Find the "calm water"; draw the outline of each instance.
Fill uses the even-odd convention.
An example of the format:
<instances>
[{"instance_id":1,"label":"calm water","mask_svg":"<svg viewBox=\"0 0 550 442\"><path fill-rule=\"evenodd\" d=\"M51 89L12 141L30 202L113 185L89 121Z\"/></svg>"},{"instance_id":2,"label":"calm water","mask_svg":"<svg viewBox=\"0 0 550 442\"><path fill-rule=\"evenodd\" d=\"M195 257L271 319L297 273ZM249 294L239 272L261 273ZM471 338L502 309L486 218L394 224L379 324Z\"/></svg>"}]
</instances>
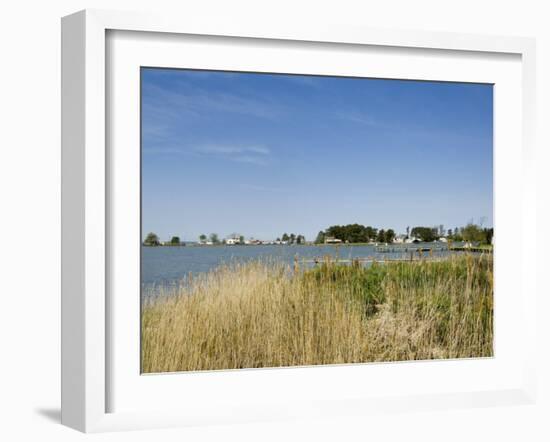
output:
<instances>
[{"instance_id":1,"label":"calm water","mask_svg":"<svg viewBox=\"0 0 550 442\"><path fill-rule=\"evenodd\" d=\"M273 245L251 246L196 246L174 247L142 247L142 284L146 286L170 285L176 283L184 278L190 273L206 272L223 263L229 263L235 260L241 262L258 259L264 259L277 260L291 264L297 254L299 260L318 258L328 255L342 259L374 257L378 259L393 257L405 257L405 247L409 249L420 247L434 247L434 244L403 245L403 253L377 253L374 245L348 246L332 246L328 245L320 246L291 246ZM450 252L445 251L440 252L434 252L434 256L442 256Z\"/></svg>"}]
</instances>

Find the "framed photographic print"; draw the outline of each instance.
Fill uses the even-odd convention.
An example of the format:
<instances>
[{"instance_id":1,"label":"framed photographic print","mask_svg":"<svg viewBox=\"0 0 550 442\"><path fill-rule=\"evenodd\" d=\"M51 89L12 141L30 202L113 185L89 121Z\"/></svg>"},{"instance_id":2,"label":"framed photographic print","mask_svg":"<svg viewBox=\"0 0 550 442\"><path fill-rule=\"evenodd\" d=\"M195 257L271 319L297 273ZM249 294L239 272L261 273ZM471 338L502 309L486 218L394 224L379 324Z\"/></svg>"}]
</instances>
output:
<instances>
[{"instance_id":1,"label":"framed photographic print","mask_svg":"<svg viewBox=\"0 0 550 442\"><path fill-rule=\"evenodd\" d=\"M63 366L62 421L82 431L196 425L401 410L495 405L532 402L535 389L533 349L535 290L533 270L524 265L533 245L522 240L534 222L534 179L529 173L533 152L534 43L530 39L340 28L273 28L241 23L185 22L136 14L84 11L63 19Z\"/></svg>"},{"instance_id":2,"label":"framed photographic print","mask_svg":"<svg viewBox=\"0 0 550 442\"><path fill-rule=\"evenodd\" d=\"M454 358L493 357L492 163L493 131L493 84L486 84L155 68L141 67L141 95L141 347L142 373L212 370Z\"/></svg>"}]
</instances>

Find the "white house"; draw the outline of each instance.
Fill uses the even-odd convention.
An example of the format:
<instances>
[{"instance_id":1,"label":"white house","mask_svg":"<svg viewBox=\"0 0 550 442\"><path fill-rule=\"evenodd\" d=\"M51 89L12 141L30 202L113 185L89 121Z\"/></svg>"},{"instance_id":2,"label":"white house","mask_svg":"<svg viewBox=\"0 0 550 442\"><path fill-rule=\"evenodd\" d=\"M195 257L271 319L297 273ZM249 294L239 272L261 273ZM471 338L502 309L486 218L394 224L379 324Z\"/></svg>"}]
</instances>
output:
<instances>
[{"instance_id":1,"label":"white house","mask_svg":"<svg viewBox=\"0 0 550 442\"><path fill-rule=\"evenodd\" d=\"M227 239L226 240L226 244L229 245L233 245L241 243L239 238L229 238Z\"/></svg>"},{"instance_id":2,"label":"white house","mask_svg":"<svg viewBox=\"0 0 550 442\"><path fill-rule=\"evenodd\" d=\"M342 243L342 240L337 238L331 237L326 237L325 240L325 244L338 244Z\"/></svg>"},{"instance_id":3,"label":"white house","mask_svg":"<svg viewBox=\"0 0 550 442\"><path fill-rule=\"evenodd\" d=\"M257 239L255 239L251 237L251 238L248 239L244 241L244 244L247 245L260 245L261 243L261 241Z\"/></svg>"},{"instance_id":4,"label":"white house","mask_svg":"<svg viewBox=\"0 0 550 442\"><path fill-rule=\"evenodd\" d=\"M393 240L394 243L400 243L398 244L404 243L406 239L406 235L400 234L402 235L397 235Z\"/></svg>"}]
</instances>

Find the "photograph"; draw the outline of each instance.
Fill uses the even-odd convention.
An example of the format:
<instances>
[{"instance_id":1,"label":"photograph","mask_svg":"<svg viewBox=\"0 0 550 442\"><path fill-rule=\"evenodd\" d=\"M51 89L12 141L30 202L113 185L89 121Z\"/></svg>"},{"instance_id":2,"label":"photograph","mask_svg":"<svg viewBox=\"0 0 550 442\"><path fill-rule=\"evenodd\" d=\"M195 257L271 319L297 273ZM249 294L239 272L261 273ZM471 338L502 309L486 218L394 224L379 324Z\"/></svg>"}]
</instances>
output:
<instances>
[{"instance_id":1,"label":"photograph","mask_svg":"<svg viewBox=\"0 0 550 442\"><path fill-rule=\"evenodd\" d=\"M493 358L493 84L380 78L140 67L141 134L141 211L140 252L141 374L478 358Z\"/></svg>"}]
</instances>

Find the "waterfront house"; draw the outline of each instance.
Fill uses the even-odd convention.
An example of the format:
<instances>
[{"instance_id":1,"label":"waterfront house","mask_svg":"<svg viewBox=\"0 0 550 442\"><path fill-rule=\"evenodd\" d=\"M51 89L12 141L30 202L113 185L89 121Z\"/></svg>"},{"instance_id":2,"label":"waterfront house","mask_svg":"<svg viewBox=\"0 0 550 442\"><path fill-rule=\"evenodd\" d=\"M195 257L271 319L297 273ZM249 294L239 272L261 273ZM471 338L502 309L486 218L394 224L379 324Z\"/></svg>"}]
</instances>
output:
<instances>
[{"instance_id":1,"label":"waterfront house","mask_svg":"<svg viewBox=\"0 0 550 442\"><path fill-rule=\"evenodd\" d=\"M250 238L244 241L245 246L246 245L260 245L261 243L261 241L257 239L251 238Z\"/></svg>"},{"instance_id":2,"label":"waterfront house","mask_svg":"<svg viewBox=\"0 0 550 442\"><path fill-rule=\"evenodd\" d=\"M325 244L338 244L342 243L342 240L334 237L326 237L325 240Z\"/></svg>"},{"instance_id":3,"label":"waterfront house","mask_svg":"<svg viewBox=\"0 0 550 442\"><path fill-rule=\"evenodd\" d=\"M403 234L401 234L394 237L393 241L395 243L401 244L404 243L407 237Z\"/></svg>"}]
</instances>

